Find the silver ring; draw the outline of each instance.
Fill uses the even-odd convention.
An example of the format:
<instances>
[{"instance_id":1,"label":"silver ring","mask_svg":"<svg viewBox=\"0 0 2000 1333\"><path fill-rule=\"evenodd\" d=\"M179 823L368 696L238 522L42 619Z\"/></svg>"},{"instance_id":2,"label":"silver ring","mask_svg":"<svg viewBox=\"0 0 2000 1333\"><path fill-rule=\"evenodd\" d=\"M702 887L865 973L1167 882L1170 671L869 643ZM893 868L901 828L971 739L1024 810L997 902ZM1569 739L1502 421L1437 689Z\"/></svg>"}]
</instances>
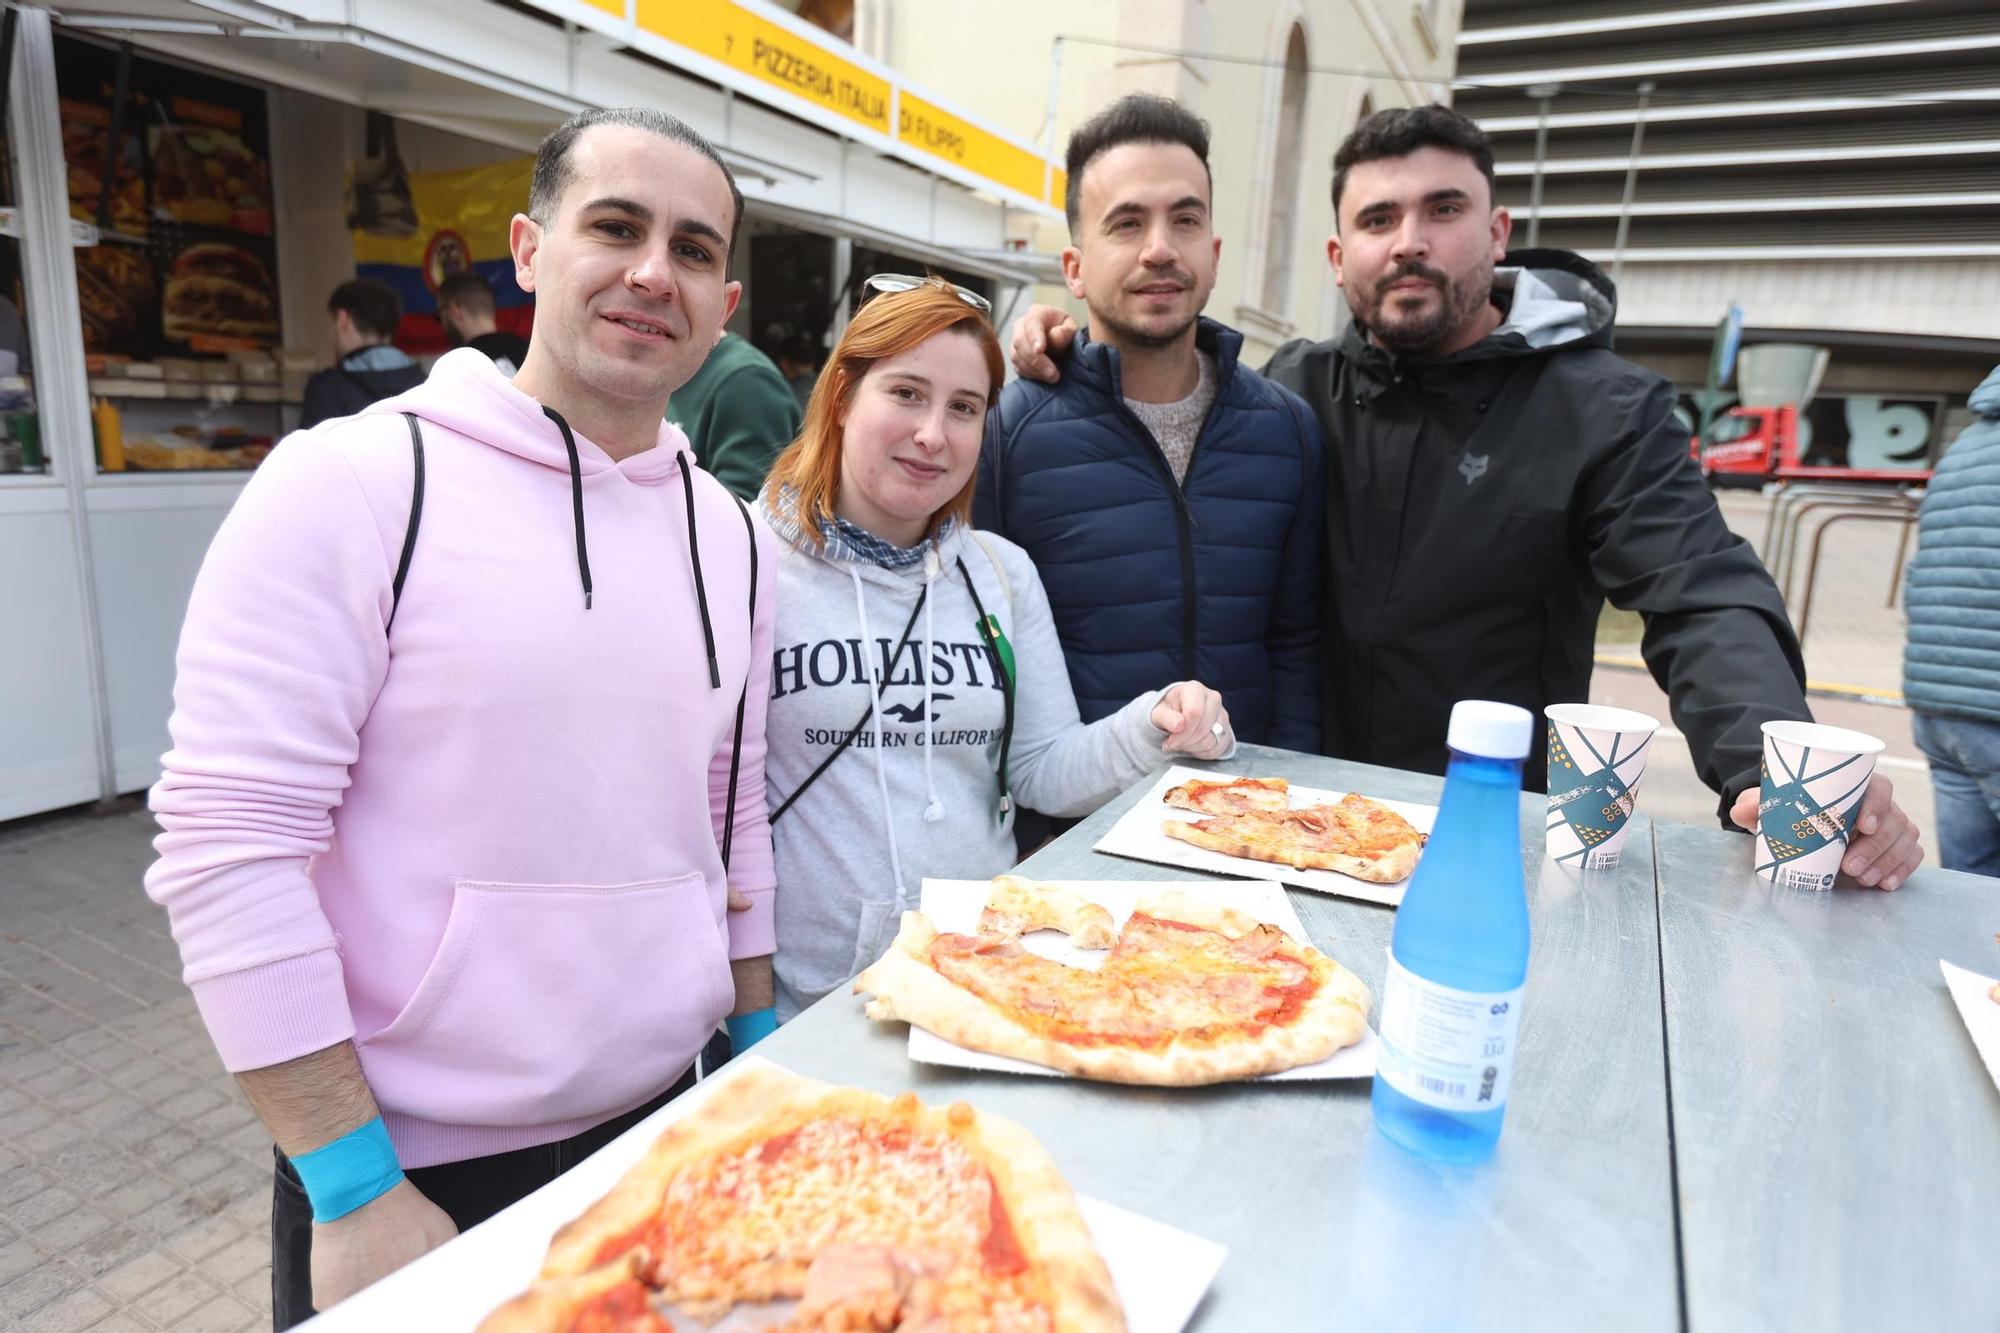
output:
<instances>
[{"instance_id":1,"label":"silver ring","mask_svg":"<svg viewBox=\"0 0 2000 1333\"><path fill-rule=\"evenodd\" d=\"M1211 731L1215 738L1219 740L1224 738L1225 734L1225 724L1219 720L1211 724Z\"/></svg>"}]
</instances>

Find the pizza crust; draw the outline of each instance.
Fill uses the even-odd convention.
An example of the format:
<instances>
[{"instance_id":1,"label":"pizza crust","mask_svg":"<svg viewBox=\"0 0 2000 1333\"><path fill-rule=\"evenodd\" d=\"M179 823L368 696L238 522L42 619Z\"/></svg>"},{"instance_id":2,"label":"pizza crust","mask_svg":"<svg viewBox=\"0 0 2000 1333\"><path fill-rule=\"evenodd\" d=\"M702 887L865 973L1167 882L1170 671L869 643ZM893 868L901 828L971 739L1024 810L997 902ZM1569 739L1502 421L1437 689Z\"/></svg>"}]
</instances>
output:
<instances>
[{"instance_id":1,"label":"pizza crust","mask_svg":"<svg viewBox=\"0 0 2000 1333\"><path fill-rule=\"evenodd\" d=\"M1224 782L1195 779L1168 789L1163 798L1166 805L1209 814L1241 813L1254 810L1283 811L1290 805L1288 780L1282 777L1262 778L1240 777Z\"/></svg>"},{"instance_id":2,"label":"pizza crust","mask_svg":"<svg viewBox=\"0 0 2000 1333\"><path fill-rule=\"evenodd\" d=\"M980 933L1014 937L1040 929L1054 929L1065 933L1077 948L1108 951L1116 938L1116 925L1107 909L1062 886L1038 882L1014 875L1002 875L993 879L986 904L977 926Z\"/></svg>"},{"instance_id":3,"label":"pizza crust","mask_svg":"<svg viewBox=\"0 0 2000 1333\"><path fill-rule=\"evenodd\" d=\"M573 1322L579 1307L626 1282L635 1281L633 1263L628 1262L607 1264L585 1273L538 1280L530 1288L493 1311L478 1326L478 1333L545 1333L553 1329L565 1329Z\"/></svg>"},{"instance_id":4,"label":"pizza crust","mask_svg":"<svg viewBox=\"0 0 2000 1333\"><path fill-rule=\"evenodd\" d=\"M1279 846L1247 839L1220 820L1189 821L1163 820L1162 830L1167 836L1229 856L1291 866L1296 869L1321 869L1334 871L1372 883L1397 883L1412 875L1421 854L1421 847L1414 843L1400 845L1374 859L1301 847L1285 847L1281 856Z\"/></svg>"},{"instance_id":5,"label":"pizza crust","mask_svg":"<svg viewBox=\"0 0 2000 1333\"><path fill-rule=\"evenodd\" d=\"M1111 1082L1168 1086L1192 1086L1255 1077L1321 1061L1362 1038L1371 995L1358 977L1304 941L1293 941L1297 955L1311 967L1321 983L1295 1023L1267 1028L1255 1039L1198 1046L1176 1042L1159 1051L1113 1045L1081 1046L1059 1041L1020 1024L981 997L947 979L928 961L938 930L923 913L904 912L898 936L885 956L854 979L853 992L874 994L864 1011L871 1020L909 1022L960 1046L1029 1061L1066 1073ZM1239 910L1198 901L1178 891L1164 891L1142 898L1136 910L1147 915L1215 930L1235 939L1265 926Z\"/></svg>"},{"instance_id":6,"label":"pizza crust","mask_svg":"<svg viewBox=\"0 0 2000 1333\"><path fill-rule=\"evenodd\" d=\"M958 1102L943 1108L924 1106L911 1092L895 1097L832 1085L768 1065L733 1075L697 1109L668 1126L648 1152L607 1195L555 1234L539 1278L530 1290L492 1313L480 1333L515 1333L559 1327L553 1316L629 1275L635 1265L629 1256L597 1264L603 1247L650 1222L672 1179L684 1168L827 1116L900 1120L919 1133L953 1137L970 1150L995 1181L1022 1253L1045 1281L1056 1328L1064 1333L1107 1333L1125 1328L1122 1306L1065 1179L1039 1142L1021 1126Z\"/></svg>"}]
</instances>

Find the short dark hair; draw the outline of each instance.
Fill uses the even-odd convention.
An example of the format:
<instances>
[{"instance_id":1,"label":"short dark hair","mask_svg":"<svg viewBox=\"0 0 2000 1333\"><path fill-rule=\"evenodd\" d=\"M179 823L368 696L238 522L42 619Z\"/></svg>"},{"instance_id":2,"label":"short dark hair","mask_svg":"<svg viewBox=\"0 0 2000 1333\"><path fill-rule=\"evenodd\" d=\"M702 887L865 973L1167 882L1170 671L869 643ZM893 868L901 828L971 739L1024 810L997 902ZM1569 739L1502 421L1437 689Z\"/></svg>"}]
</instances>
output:
<instances>
[{"instance_id":1,"label":"short dark hair","mask_svg":"<svg viewBox=\"0 0 2000 1333\"><path fill-rule=\"evenodd\" d=\"M355 279L339 284L328 298L328 314L345 310L356 327L362 332L389 339L396 333L402 312L401 303L395 291L385 283L371 279Z\"/></svg>"},{"instance_id":2,"label":"short dark hair","mask_svg":"<svg viewBox=\"0 0 2000 1333\"><path fill-rule=\"evenodd\" d=\"M1335 156L1331 192L1337 228L1340 203L1349 169L1361 163L1408 156L1429 145L1466 155L1480 171L1489 185L1490 198L1496 187L1494 160L1489 136L1475 122L1447 106L1435 103L1424 107L1381 109L1365 119L1344 139Z\"/></svg>"},{"instance_id":3,"label":"short dark hair","mask_svg":"<svg viewBox=\"0 0 2000 1333\"><path fill-rule=\"evenodd\" d=\"M547 225L573 174L569 158L575 142L586 130L599 126L615 126L645 130L688 147L710 161L722 175L729 190L733 211L729 232L730 258L732 262L745 203L735 178L712 143L677 117L651 107L593 108L575 114L550 133L539 146L533 168L528 203L528 216Z\"/></svg>"},{"instance_id":4,"label":"short dark hair","mask_svg":"<svg viewBox=\"0 0 2000 1333\"><path fill-rule=\"evenodd\" d=\"M439 283L436 292L436 300L440 307L450 305L458 307L472 314L490 316L496 312L496 302L492 289L485 279L472 270L460 270L449 275Z\"/></svg>"},{"instance_id":5,"label":"short dark hair","mask_svg":"<svg viewBox=\"0 0 2000 1333\"><path fill-rule=\"evenodd\" d=\"M1136 93L1121 98L1077 128L1068 139L1065 163L1067 178L1065 209L1072 238L1080 232L1082 179L1088 166L1105 152L1130 143L1185 145L1202 162L1212 195L1213 181L1208 159L1210 138L1209 125L1176 100L1152 94Z\"/></svg>"}]
</instances>

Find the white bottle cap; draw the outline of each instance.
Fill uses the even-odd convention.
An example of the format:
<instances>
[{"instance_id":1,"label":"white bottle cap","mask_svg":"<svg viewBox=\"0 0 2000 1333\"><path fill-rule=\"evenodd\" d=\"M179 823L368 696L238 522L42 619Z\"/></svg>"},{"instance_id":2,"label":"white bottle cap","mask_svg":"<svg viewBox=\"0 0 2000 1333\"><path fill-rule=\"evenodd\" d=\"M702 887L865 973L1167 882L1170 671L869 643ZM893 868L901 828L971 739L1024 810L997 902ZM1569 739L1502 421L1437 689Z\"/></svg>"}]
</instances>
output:
<instances>
[{"instance_id":1,"label":"white bottle cap","mask_svg":"<svg viewBox=\"0 0 2000 1333\"><path fill-rule=\"evenodd\" d=\"M1447 743L1452 750L1488 758L1513 760L1522 759L1529 753L1534 733L1534 717L1526 709L1506 703L1466 699L1455 704L1450 715Z\"/></svg>"}]
</instances>

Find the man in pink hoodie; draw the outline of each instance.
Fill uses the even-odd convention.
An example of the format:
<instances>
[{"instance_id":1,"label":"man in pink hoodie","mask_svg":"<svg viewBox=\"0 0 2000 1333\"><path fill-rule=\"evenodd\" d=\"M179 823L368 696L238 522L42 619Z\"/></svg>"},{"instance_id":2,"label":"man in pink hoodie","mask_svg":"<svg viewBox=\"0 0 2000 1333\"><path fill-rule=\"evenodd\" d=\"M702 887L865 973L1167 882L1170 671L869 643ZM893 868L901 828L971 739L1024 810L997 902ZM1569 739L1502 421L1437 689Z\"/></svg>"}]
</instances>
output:
<instances>
[{"instance_id":1,"label":"man in pink hoodie","mask_svg":"<svg viewBox=\"0 0 2000 1333\"><path fill-rule=\"evenodd\" d=\"M146 888L167 910L204 1023L280 1149L274 1209L274 1316L283 1329L368 1284L556 1176L692 1081L695 1056L726 1015L739 1036L757 1036L770 999L772 857L763 782L774 563L734 498L702 471L663 410L714 345L741 292L727 274L742 198L712 146L669 115L630 110L584 112L554 132L539 150L528 207L510 231L517 281L537 299L531 351L511 384L476 350L448 353L421 387L287 440L260 468L218 533L193 590L180 646L171 749L151 801L163 830Z\"/></svg>"}]
</instances>

